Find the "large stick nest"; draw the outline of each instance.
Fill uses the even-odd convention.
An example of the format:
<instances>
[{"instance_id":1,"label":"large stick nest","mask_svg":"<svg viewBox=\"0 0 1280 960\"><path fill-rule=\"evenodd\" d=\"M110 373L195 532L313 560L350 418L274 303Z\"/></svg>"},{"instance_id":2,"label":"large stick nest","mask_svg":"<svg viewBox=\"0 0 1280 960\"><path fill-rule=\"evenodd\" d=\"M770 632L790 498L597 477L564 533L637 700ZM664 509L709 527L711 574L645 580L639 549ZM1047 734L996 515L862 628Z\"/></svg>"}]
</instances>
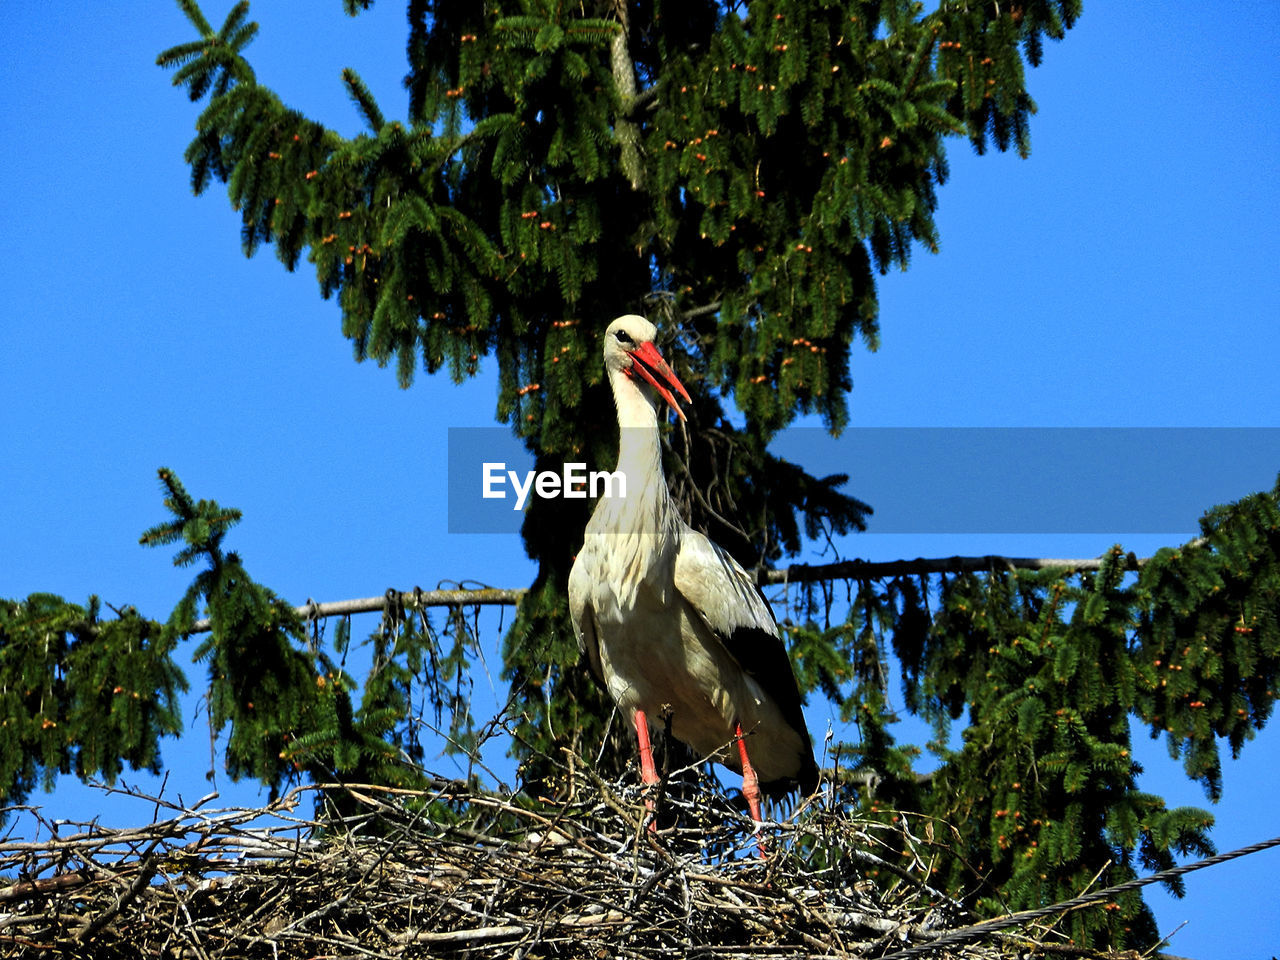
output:
<instances>
[{"instance_id":1,"label":"large stick nest","mask_svg":"<svg viewBox=\"0 0 1280 960\"><path fill-rule=\"evenodd\" d=\"M426 956L628 958L712 957L756 958L885 957L917 945L940 957L1090 956L1067 945L1047 922L949 947L937 941L974 922L957 904L928 885L927 853L908 827L866 822L812 801L754 836L748 819L705 782L662 797L658 830L650 830L636 788L596 781L559 804L488 792L441 779L418 791L359 786L299 788L267 808L210 808L214 795L189 808L153 796L154 823L126 830L48 820L28 809L41 831L35 840L0 842L0 954L39 957L195 958L394 958Z\"/></svg>"}]
</instances>

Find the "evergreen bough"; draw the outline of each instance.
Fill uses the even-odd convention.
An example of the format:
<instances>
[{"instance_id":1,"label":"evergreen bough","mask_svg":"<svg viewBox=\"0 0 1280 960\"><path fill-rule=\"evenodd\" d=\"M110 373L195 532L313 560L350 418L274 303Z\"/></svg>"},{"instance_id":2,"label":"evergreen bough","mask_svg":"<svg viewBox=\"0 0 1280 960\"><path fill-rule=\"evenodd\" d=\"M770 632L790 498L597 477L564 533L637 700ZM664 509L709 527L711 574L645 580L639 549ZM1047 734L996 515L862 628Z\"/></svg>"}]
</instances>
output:
<instances>
[{"instance_id":1,"label":"evergreen bough","mask_svg":"<svg viewBox=\"0 0 1280 960\"><path fill-rule=\"evenodd\" d=\"M292 109L256 79L244 52L258 30L240 1L216 30L193 0L178 0L198 36L158 57L202 110L187 156L195 192L225 183L247 256L268 243L288 270L310 261L324 297L337 297L356 358L393 366L406 387L419 369L463 380L495 361L500 385L496 409L547 469L569 460L612 464L616 431L599 360L598 332L613 315L644 312L661 327L664 351L692 393L689 446L667 437L667 475L688 518L757 570L799 549L803 537L860 529L868 507L841 490L845 477L815 477L767 452L768 440L800 414L817 414L833 432L846 425L853 343L879 344L875 277L941 245L934 219L951 139L1027 155L1032 102L1024 75L1081 15L1078 0L938 4L808 0L596 2L410 0L406 115L391 120L353 69L341 75L367 132L348 138ZM865 816L924 818L945 850L935 864L936 883L981 912L1037 907L1125 879L1210 849L1210 815L1137 791L1129 726L1148 726L1216 800L1222 789L1219 738L1236 753L1269 718L1277 689L1280 487L1207 513L1199 540L1136 565L1118 546L1096 572L1001 570L854 581L843 621L830 589L810 595L786 631L800 684L833 700L862 736L835 752L834 789ZM230 734L225 761L232 776L256 778L276 791L295 781L421 784L418 708L425 703L462 753L476 742L466 686L478 638L460 607L437 628L424 612L391 605L372 638L373 669L359 686L344 671L350 631L338 628L332 650L221 545L238 513L189 496L171 471L160 472L172 518L144 534L144 543L182 545L175 561L202 569L164 626L124 608L114 621L46 594L0 604L0 797L15 802L62 770L112 779L124 766L160 769L159 739L181 730L173 699L186 683L171 654L203 608L212 630L195 652L207 664L211 723ZM590 504L535 500L523 532L538 571L503 648L526 784L555 793L558 747L597 757L608 711L582 669L565 613L565 580ZM1149 945L1157 934L1137 893L1071 919L1077 944ZM934 724L935 773L916 774L917 748L897 744L887 682L891 656L902 666L904 707ZM344 0L353 16L369 3Z\"/></svg>"}]
</instances>

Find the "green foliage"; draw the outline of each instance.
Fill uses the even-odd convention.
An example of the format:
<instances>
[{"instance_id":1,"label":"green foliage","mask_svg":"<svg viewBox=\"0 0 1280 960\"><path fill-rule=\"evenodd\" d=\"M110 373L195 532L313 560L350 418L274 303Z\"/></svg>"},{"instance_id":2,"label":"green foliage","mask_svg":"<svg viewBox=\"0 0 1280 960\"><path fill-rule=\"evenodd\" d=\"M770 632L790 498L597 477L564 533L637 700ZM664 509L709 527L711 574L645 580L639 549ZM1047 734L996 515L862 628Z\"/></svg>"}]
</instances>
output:
<instances>
[{"instance_id":1,"label":"green foliage","mask_svg":"<svg viewBox=\"0 0 1280 960\"><path fill-rule=\"evenodd\" d=\"M793 609L803 620L785 623L800 686L829 698L858 729L860 741L828 751L836 801L865 817L912 822L934 847L934 880L982 914L1032 908L1073 897L1092 883L1109 885L1172 866L1179 855L1212 853L1209 813L1192 807L1169 809L1161 798L1138 790L1130 724L1168 725L1176 753L1214 761L1186 768L1217 796L1221 789L1216 740L1224 737L1236 751L1270 716L1280 681L1276 621L1280 603L1280 481L1275 489L1206 513L1200 539L1150 560L1135 577L1132 557L1116 546L1095 574L1011 571L854 581L842 600L831 583L810 590ZM174 563L201 568L166 626L141 618L131 608L104 622L94 598L86 610L42 593L0 606L0 785L7 803L23 800L39 779L48 787L60 771L112 780L128 762L134 768L160 769L159 737L180 732L175 696L186 684L171 655L203 610L211 631L195 653L209 664L208 712L213 730L227 733L226 767L233 777L253 777L277 792L287 782L303 779L419 787L425 784L423 732L444 740L446 751L472 758L482 736L471 716L471 670L480 654L476 625L461 608L449 608L438 625L411 596L392 604L369 639L373 660L357 708L345 663L352 645L348 623L340 622L330 649L318 629L309 634L295 612L250 577L223 542L240 513L191 496L171 470L160 471L171 519L146 531L143 543L180 545ZM598 693L582 671L556 665L573 662L573 637L527 615L559 588L547 580L537 582L506 639L507 678L526 707L516 718L516 742L559 741L576 756L599 757L625 749L629 733L618 723L606 732ZM1104 910L1071 915L1071 936L1094 947L1151 944L1157 933L1141 897L1125 895ZM903 707L933 723L936 770L921 777L918 748L895 742L894 660L901 669ZM560 760L530 748L522 774L528 793L555 795L563 788ZM523 670L512 648L532 644L552 653L543 671ZM342 812L350 805L339 791L320 800ZM461 811L436 802L429 815L452 818ZM960 743L953 747L950 727L963 718ZM1209 648L1178 654L1191 637Z\"/></svg>"},{"instance_id":2,"label":"green foliage","mask_svg":"<svg viewBox=\"0 0 1280 960\"><path fill-rule=\"evenodd\" d=\"M342 79L369 131L350 139L288 108L276 93L259 85L244 56L248 15L239 3L217 31L185 0L199 39L163 52L158 61L203 109L187 157L197 194L218 178L241 217L241 244L249 255L266 241L290 270L309 259L325 297L337 297L356 357L393 365L405 386L420 368L462 380L490 356L498 367L497 410L549 470L572 458L608 466L615 429L599 358L598 331L620 312L647 312L663 330L665 350L695 397L689 425L695 436L725 438L715 453L673 453L668 465L691 519L751 567L799 548L799 531L859 529L866 505L766 452L768 438L800 413L817 413L834 432L846 424L852 343L878 344L875 273L908 266L913 245L937 250L936 189L947 177L946 139L966 135L976 147L1028 148L1023 60L1039 61L1042 36L1060 38L1079 13L1070 0L1017 6L944 4L928 15L911 2L757 1L744 10L704 0L629 4L625 25L611 4L409 2L407 115L390 120L352 69ZM602 713L599 693L579 685L562 595L583 514L577 504L540 501L532 506L524 538L541 571L507 642L506 675L514 681L531 740L554 756L555 711ZM745 430L732 425L724 407L731 400L746 417Z\"/></svg>"},{"instance_id":3,"label":"green foliage","mask_svg":"<svg viewBox=\"0 0 1280 960\"><path fill-rule=\"evenodd\" d=\"M305 647L302 625L291 607L248 576L237 554L221 548L227 532L240 518L239 511L222 509L215 501L192 499L172 470L160 469L159 474L173 519L145 531L140 542L151 547L183 542L173 561L176 566L189 566L203 560L205 565L175 608L164 631L171 641L192 631L200 604L206 607L211 629L209 635L195 650L195 659L207 662L209 675L208 702L211 729L215 735L231 726L225 757L231 778L253 777L270 786L273 798L296 771L296 762L289 759L285 748L302 733L319 727L322 717L338 712L328 691L342 697L341 685L327 686L323 681L334 669Z\"/></svg>"},{"instance_id":4,"label":"green foliage","mask_svg":"<svg viewBox=\"0 0 1280 960\"><path fill-rule=\"evenodd\" d=\"M478 628L462 607L448 607L442 628L436 628L426 608L407 609L397 600L370 639L374 656L372 669L364 687L362 714L368 718L381 713L392 741L402 743L405 757L416 764L422 762L421 731L411 726L399 726L411 715L430 712L436 725L431 732L444 740L445 753L473 757L479 742L470 708L474 683L470 668L484 656L479 648ZM418 688L423 710L414 710L414 687Z\"/></svg>"},{"instance_id":5,"label":"green foliage","mask_svg":"<svg viewBox=\"0 0 1280 960\"><path fill-rule=\"evenodd\" d=\"M846 424L853 344L878 345L876 274L907 267L914 248L939 249L935 216L951 138L1028 155L1033 104L1024 73L1080 17L1080 0L940 4L930 13L908 0L759 0L746 5L662 0L588 6L537 0L409 0L407 113L391 121L352 69L342 79L368 131L350 139L295 111L257 82L243 52L256 29L240 2L216 32L192 0L180 0L199 37L158 58L202 110L186 157L196 193L225 182L247 255L267 242L290 271L307 256L325 297L337 297L356 357L394 366L404 386L422 369L465 379L491 358L498 370L497 417L524 438L543 470L571 459L610 465L617 435L599 360L598 331L618 313L644 312L661 327L664 350L691 391L691 449L668 437L667 475L685 513L750 567L797 550L801 536L859 529L867 507L840 491L843 477L816 478L767 454L768 439L800 413L816 413L833 432ZM1204 810L1172 810L1137 789L1128 728L1135 718L1160 734L1215 798L1222 787L1216 737L1238 749L1269 717L1277 685L1276 492L1209 513L1201 542L1161 554L1135 578L1118 548L1095 576L1001 572L856 583L843 622L832 623L834 595L818 597L787 630L798 677L857 722L861 742L837 752L844 801L876 816L912 815L945 832L936 871L982 912L1036 906L1079 893L1105 865L1104 884L1169 864L1174 854L1210 850ZM313 775L343 771L394 783L422 750L407 716L419 684L456 749L472 737L464 665L475 649L460 613L437 635L421 612L396 610L371 639L376 659L358 711L349 702L350 681L309 642L296 619L219 546L233 513L191 499L166 479L175 520L148 535L185 544L179 561L208 563L170 621L169 633L188 628L202 600L215 626L205 654L219 723L256 732L236 745L235 770L277 784L295 762ZM600 752L608 709L581 669L564 608L565 583L587 504L540 500L525 518L524 543L540 570L504 643L504 671L518 709L517 743L527 784L555 792L558 749L625 760L625 748ZM1155 930L1137 895L1070 920L1078 944L1150 944ZM916 750L894 741L890 659L902 666L904 707L931 722L938 769L926 779L915 774ZM725 412L731 401L746 419L739 429ZM254 706L276 696L289 708ZM964 717L959 747L949 734Z\"/></svg>"},{"instance_id":6,"label":"green foliage","mask_svg":"<svg viewBox=\"0 0 1280 960\"><path fill-rule=\"evenodd\" d=\"M58 774L73 773L82 779L98 777L112 784L127 765L156 772L161 768L160 737L179 734L182 726L175 697L187 684L171 657L173 644L156 623L141 618L133 608L124 608L115 619L101 620L99 599L92 596L86 609L49 594L33 594L24 601L0 600L0 760L0 806L23 802L38 782L50 790Z\"/></svg>"},{"instance_id":7,"label":"green foliage","mask_svg":"<svg viewBox=\"0 0 1280 960\"><path fill-rule=\"evenodd\" d=\"M798 412L815 411L835 430L845 423L850 344L858 336L873 348L878 338L873 270L907 265L913 243L937 249L935 187L946 179L945 137L967 134L975 146L1027 147L1023 55L1038 63L1043 35L1060 38L1079 13L1079 3L1038 3L1001 9L946 4L924 17L913 3L754 2L745 16L712 3L642 4L631 15L631 30L566 4L410 4L408 120L389 122L352 69L342 76L370 132L349 140L284 107L278 95L258 85L242 52L252 33L241 2L215 32L192 2L183 5L201 36L158 57L195 101L210 97L187 155L197 192L222 179L240 216L246 253L269 241L291 270L307 250L325 296L338 295L357 357L395 363L402 383L447 365L456 380L475 372L481 356L496 354L503 384L497 413L542 452L566 454L585 403L581 385L601 383L594 332L616 313L662 300L681 355L676 368L738 403L755 434L774 432ZM624 171L624 140L642 168Z\"/></svg>"},{"instance_id":8,"label":"green foliage","mask_svg":"<svg viewBox=\"0 0 1280 960\"><path fill-rule=\"evenodd\" d=\"M201 604L209 617L209 636L196 647L195 658L208 664L208 700L210 724L215 735L228 731L224 764L232 779L253 778L268 786L275 797L283 786L305 777L317 783L341 780L411 786L421 783L419 732L414 726L412 685L421 678L438 718L448 709L452 748L461 752L469 747L470 723L464 666L475 651L474 634L458 611L451 616L444 634L455 642L444 658L438 657L439 637L425 616L406 617L403 610L392 612L372 637L374 660L359 710L351 703L356 684L326 650L318 634L309 637L294 609L248 575L237 553L223 551L223 539L241 515L212 501L192 499L172 470L158 471L173 519L149 529L140 539L145 546L185 543L173 560L177 566L205 563L171 616L163 634L170 641L191 632ZM350 641L348 624L338 630L334 651L345 660Z\"/></svg>"},{"instance_id":9,"label":"green foliage","mask_svg":"<svg viewBox=\"0 0 1280 960\"><path fill-rule=\"evenodd\" d=\"M1144 568L1137 587L1139 614L1136 633L1141 645L1137 668L1136 705L1153 738L1165 732L1172 757L1181 756L1188 775L1202 782L1209 796L1216 801L1222 791L1222 774L1216 738L1227 739L1234 757L1270 716L1277 698L1275 680L1280 661L1280 479L1274 489L1210 511L1201 520L1202 541L1184 548L1162 550Z\"/></svg>"},{"instance_id":10,"label":"green foliage","mask_svg":"<svg viewBox=\"0 0 1280 960\"><path fill-rule=\"evenodd\" d=\"M1213 819L1203 811L1167 811L1160 799L1136 790L1138 767L1131 758L1129 728L1136 670L1128 639L1133 607L1132 588L1124 585L1125 556L1116 548L1093 577L1064 577L1061 573L960 576L945 582L933 639L939 645L918 679L928 712L956 717L962 703L968 707L968 722L959 751L937 747L945 762L932 781L927 811L955 826L957 843L943 871L951 883L981 877L977 906L990 913L1042 905L1080 893L1104 864L1103 886L1133 878L1135 862L1149 869L1172 864L1171 850L1213 852L1205 831ZM1074 918L1073 936L1097 945L1153 942L1154 924L1140 897L1130 897L1099 913Z\"/></svg>"},{"instance_id":11,"label":"green foliage","mask_svg":"<svg viewBox=\"0 0 1280 960\"><path fill-rule=\"evenodd\" d=\"M318 629L309 635L294 609L248 575L238 554L224 550L224 539L241 514L209 500L195 500L171 470L159 470L170 519L147 530L140 539L145 546L179 545L173 564L201 567L165 625L143 618L130 606L108 621L100 618L98 598L92 597L87 610L48 594L34 594L23 601L0 601L0 803L22 803L37 783L51 790L59 773L114 782L124 766L160 772L160 738L182 733L176 695L188 685L171 656L204 614L208 635L195 646L193 658L208 665L207 707L212 736L226 735L223 765L232 779L257 779L276 797L285 786L304 780L322 783L339 781L413 787L424 784L422 737L426 713L431 713L450 753L473 756L478 740L470 712L471 666L479 655L476 628L461 608L451 609L439 629L424 610L392 609L369 639L374 658L357 707L351 698L359 687L343 668L350 648L349 622L340 623L330 649ZM340 803L341 791L318 797L318 804Z\"/></svg>"},{"instance_id":12,"label":"green foliage","mask_svg":"<svg viewBox=\"0 0 1280 960\"><path fill-rule=\"evenodd\" d=\"M1138 789L1130 726L1138 722L1168 736L1171 752L1216 801L1222 790L1217 741L1225 738L1235 753L1269 719L1280 684L1280 563L1280 481L1274 490L1208 511L1201 523L1202 538L1175 550L1162 550L1134 575L1134 559L1116 546L1095 573L1004 571L856 584L844 623L791 627L792 654L802 687L820 691L859 725L860 743L837 747L837 780L845 800L868 816L921 818L929 836L944 825L935 871L943 890L968 889L974 909L992 915L1068 900L1092 884L1106 886L1172 866L1177 855L1212 853L1210 813L1191 807L1169 809L1162 799ZM1142 898L1128 895L1099 911L1073 915L1069 930L1078 943L1118 946L1154 943L1158 933ZM896 745L890 729L898 716L888 709L888 649L902 666L902 699L907 709L932 723L935 733L928 746L940 765L926 778L915 776L913 749ZM808 598L809 610L828 615L837 599L829 589ZM964 717L961 743L951 747L951 726Z\"/></svg>"}]
</instances>

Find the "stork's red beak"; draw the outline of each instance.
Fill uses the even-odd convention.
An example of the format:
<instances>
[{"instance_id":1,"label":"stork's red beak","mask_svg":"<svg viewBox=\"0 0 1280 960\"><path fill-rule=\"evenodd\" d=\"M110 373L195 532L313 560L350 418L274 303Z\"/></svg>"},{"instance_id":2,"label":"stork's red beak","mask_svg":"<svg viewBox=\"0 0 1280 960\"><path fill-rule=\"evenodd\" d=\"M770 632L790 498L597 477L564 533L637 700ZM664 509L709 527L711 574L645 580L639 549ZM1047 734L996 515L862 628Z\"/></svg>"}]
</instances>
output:
<instances>
[{"instance_id":1,"label":"stork's red beak","mask_svg":"<svg viewBox=\"0 0 1280 960\"><path fill-rule=\"evenodd\" d=\"M642 342L631 352L632 364L625 372L630 376L639 375L656 389L659 394L683 421L685 416L673 394L673 390L687 402L691 402L691 398L682 384L652 342Z\"/></svg>"}]
</instances>

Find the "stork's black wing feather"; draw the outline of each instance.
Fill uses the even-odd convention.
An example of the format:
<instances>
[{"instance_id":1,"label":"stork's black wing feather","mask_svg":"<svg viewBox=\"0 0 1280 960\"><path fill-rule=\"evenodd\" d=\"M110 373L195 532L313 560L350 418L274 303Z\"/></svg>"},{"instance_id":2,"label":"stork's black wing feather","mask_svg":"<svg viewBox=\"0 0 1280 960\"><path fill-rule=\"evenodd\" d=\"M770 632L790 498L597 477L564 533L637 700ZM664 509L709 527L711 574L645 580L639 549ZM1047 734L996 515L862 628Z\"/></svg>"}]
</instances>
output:
<instances>
[{"instance_id":1,"label":"stork's black wing feather","mask_svg":"<svg viewBox=\"0 0 1280 960\"><path fill-rule=\"evenodd\" d=\"M803 712L803 700L773 613L755 582L727 552L700 533L686 528L683 532L675 566L676 587L743 669L776 704L788 724L800 735L805 748L796 781L806 794L816 786L818 773Z\"/></svg>"}]
</instances>

